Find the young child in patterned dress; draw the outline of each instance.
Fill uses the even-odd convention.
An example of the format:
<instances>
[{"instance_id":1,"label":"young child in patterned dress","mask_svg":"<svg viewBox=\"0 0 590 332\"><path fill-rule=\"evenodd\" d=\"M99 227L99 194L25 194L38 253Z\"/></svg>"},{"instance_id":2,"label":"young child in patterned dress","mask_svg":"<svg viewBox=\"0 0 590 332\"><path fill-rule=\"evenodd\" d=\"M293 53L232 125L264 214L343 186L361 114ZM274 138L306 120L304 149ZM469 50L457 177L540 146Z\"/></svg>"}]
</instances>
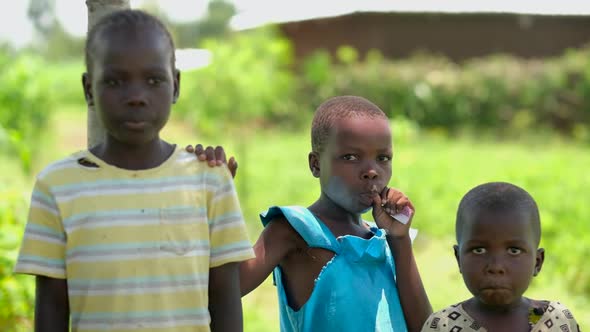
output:
<instances>
[{"instance_id":1,"label":"young child in patterned dress","mask_svg":"<svg viewBox=\"0 0 590 332\"><path fill-rule=\"evenodd\" d=\"M455 255L466 286L474 296L470 299L448 307L431 315L424 325L422 331L472 331L483 332L490 331L579 332L580 330L571 312L561 302L529 299L523 296L533 277L540 272L544 259L544 249L539 247L541 231L539 214L537 206L530 194L521 188L509 183L495 182L480 185L469 191L463 198L458 209L456 221L456 233L457 243L454 247Z\"/></svg>"}]
</instances>

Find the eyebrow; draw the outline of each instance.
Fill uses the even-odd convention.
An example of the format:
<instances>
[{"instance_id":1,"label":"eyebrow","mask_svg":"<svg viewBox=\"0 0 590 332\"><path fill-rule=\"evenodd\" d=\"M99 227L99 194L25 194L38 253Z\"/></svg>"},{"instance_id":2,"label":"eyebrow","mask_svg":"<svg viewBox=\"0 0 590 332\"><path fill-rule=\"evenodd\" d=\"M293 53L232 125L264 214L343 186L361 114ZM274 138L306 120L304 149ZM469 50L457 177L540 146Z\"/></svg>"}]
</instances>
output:
<instances>
[{"instance_id":1,"label":"eyebrow","mask_svg":"<svg viewBox=\"0 0 590 332\"><path fill-rule=\"evenodd\" d=\"M123 75L128 73L128 72L125 68L119 67L110 66L106 65L104 68L103 72L107 74L114 75ZM141 72L148 73L155 73L165 75L167 74L167 68L161 67L147 67Z\"/></svg>"}]
</instances>

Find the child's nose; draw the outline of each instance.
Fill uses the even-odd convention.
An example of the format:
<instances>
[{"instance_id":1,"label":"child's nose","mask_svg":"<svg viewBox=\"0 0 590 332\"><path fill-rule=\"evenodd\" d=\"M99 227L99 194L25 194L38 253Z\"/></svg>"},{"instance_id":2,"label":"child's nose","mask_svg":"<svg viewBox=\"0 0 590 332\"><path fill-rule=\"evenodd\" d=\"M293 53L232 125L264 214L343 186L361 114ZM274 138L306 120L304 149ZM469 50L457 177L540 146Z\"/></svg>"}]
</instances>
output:
<instances>
[{"instance_id":1,"label":"child's nose","mask_svg":"<svg viewBox=\"0 0 590 332\"><path fill-rule=\"evenodd\" d=\"M497 274L502 275L506 273L504 265L499 257L492 255L489 259L486 266L486 272L490 273L491 274Z\"/></svg>"},{"instance_id":2,"label":"child's nose","mask_svg":"<svg viewBox=\"0 0 590 332\"><path fill-rule=\"evenodd\" d=\"M145 106L147 103L147 95L145 89L137 84L131 84L128 89L127 92L126 101L127 105L132 106Z\"/></svg>"},{"instance_id":3,"label":"child's nose","mask_svg":"<svg viewBox=\"0 0 590 332\"><path fill-rule=\"evenodd\" d=\"M374 170L373 169L369 170L363 174L363 179L370 179L368 180L376 179L378 177L378 173Z\"/></svg>"},{"instance_id":4,"label":"child's nose","mask_svg":"<svg viewBox=\"0 0 590 332\"><path fill-rule=\"evenodd\" d=\"M376 169L376 165L372 164L374 163L369 163L365 165L365 166L362 173L362 177L363 179L372 180L377 178L378 177L378 173Z\"/></svg>"}]
</instances>

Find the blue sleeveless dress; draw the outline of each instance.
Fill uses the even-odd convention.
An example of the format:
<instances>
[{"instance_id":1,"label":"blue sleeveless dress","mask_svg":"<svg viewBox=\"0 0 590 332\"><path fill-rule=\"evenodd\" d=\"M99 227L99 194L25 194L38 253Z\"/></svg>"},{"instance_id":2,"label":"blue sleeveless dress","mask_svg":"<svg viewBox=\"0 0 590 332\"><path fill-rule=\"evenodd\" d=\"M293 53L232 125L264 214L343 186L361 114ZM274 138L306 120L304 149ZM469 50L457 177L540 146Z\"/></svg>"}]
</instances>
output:
<instances>
[{"instance_id":1,"label":"blue sleeveless dress","mask_svg":"<svg viewBox=\"0 0 590 332\"><path fill-rule=\"evenodd\" d=\"M283 207L274 206L260 215L262 222L265 226L274 218L284 216L290 224L302 237L310 247L322 248L335 252L335 257L326 264L315 282L315 287L308 301L296 312L288 304L280 267L275 267L273 275L278 294L280 317L280 331L285 332L333 332L407 331L395 281L395 268L394 261L386 241L384 231L375 227L370 228L375 235L369 239L348 235L335 238L327 226L314 216L307 208L295 206Z\"/></svg>"}]
</instances>

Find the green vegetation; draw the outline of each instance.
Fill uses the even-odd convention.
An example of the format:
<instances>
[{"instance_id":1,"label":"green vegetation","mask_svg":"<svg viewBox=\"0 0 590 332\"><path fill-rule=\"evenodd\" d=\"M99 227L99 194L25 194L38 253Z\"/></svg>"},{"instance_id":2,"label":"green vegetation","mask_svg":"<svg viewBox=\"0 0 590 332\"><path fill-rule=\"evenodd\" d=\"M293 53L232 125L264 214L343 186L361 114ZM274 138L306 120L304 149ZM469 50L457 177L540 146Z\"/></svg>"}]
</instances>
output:
<instances>
[{"instance_id":1,"label":"green vegetation","mask_svg":"<svg viewBox=\"0 0 590 332\"><path fill-rule=\"evenodd\" d=\"M534 143L522 142L498 143L465 139L446 139L421 133L407 121L393 121L395 137L394 177L391 184L403 189L412 199L417 207L415 226L420 232L415 244L419 264L434 307L438 308L467 296L452 255L454 213L459 200L468 189L483 181L503 180L510 181L528 188L537 200L541 209L544 234L542 244L547 250L546 264L542 272L534 282L529 295L534 297L559 299L571 307L584 328L590 327L590 320L583 314L590 309L588 286L590 282L584 260L590 253L590 240L585 222L590 216L590 206L586 205L590 176L587 171L590 161L589 147L553 138L545 138ZM255 240L261 229L257 214L274 204L310 204L318 194L318 183L309 173L307 166L308 134L302 131L287 133L274 129L263 134L251 135L247 142L227 136L210 138L198 137L177 116L164 132L164 136L182 146L190 143L223 144L230 153L235 154L241 166L236 181L245 215L249 224L251 241ZM33 178L19 171L16 161L4 160L10 173L3 173L2 183L11 183L9 189L0 190L2 197L0 208L3 233L0 239L0 280L1 289L10 295L0 294L0 329L4 330L18 321L24 330L32 315L32 277L13 277L10 272L15 257L25 221L24 215ZM36 172L47 162L84 146L83 128L75 125L84 122L84 112L59 112L53 123L55 137L39 147L48 152L52 146L60 148L43 154L39 164L34 167ZM265 284L244 299L246 331L277 331L278 321L275 290L269 279ZM241 153L240 146L246 147Z\"/></svg>"},{"instance_id":2,"label":"green vegetation","mask_svg":"<svg viewBox=\"0 0 590 332\"><path fill-rule=\"evenodd\" d=\"M435 309L468 297L452 255L454 213L459 200L468 189L482 182L499 180L510 181L527 188L537 200L541 209L543 228L543 244L547 253L545 267L528 294L532 297L558 299L569 305L585 330L590 327L590 270L585 267L585 258L590 255L590 236L585 222L590 219L590 207L587 203L590 184L590 48L570 51L560 57L538 61L497 56L456 64L441 58L422 55L401 61L385 60L376 51L361 60L352 48L343 47L335 60L321 52L295 66L291 46L270 29L233 37L225 42L208 41L204 44L214 55L210 67L183 73L181 97L164 135L182 146L190 143L221 144L238 159L240 166L236 182L253 242L261 230L258 214L271 205L291 204L308 205L317 197L319 188L307 168L308 128L313 110L323 100L336 94L356 94L366 96L381 106L393 119L395 148L393 185L405 191L417 207L415 226L420 232L415 247L423 277ZM85 107L80 84L83 62L50 63L40 57L0 50L0 230L0 331L30 330L33 306L33 277L12 275L12 271L26 219L26 212L34 176L45 164L85 146ZM270 281L244 299L246 331L278 331L278 319L275 290Z\"/></svg>"}]
</instances>

